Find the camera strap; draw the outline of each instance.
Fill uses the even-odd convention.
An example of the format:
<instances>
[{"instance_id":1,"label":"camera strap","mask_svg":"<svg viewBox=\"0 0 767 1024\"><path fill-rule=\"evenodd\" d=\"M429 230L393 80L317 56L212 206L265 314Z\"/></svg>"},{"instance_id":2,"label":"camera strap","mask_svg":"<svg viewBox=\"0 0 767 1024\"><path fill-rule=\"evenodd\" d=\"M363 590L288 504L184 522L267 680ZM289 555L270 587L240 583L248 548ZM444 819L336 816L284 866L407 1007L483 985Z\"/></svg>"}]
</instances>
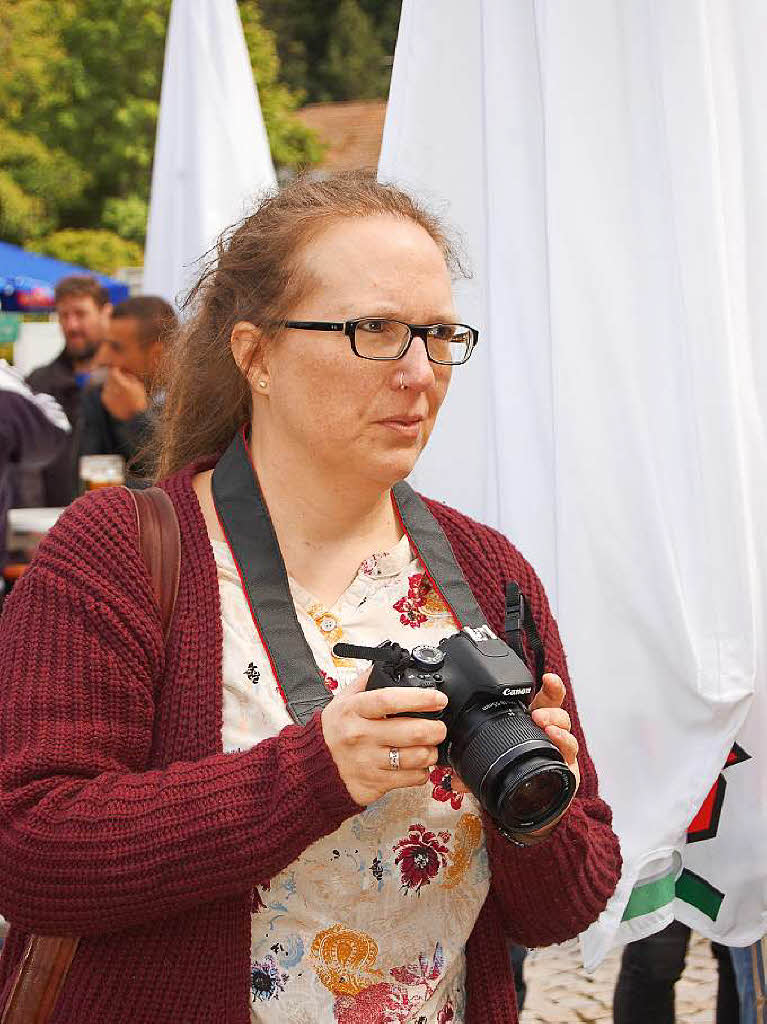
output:
<instances>
[{"instance_id":1,"label":"camera strap","mask_svg":"<svg viewBox=\"0 0 767 1024\"><path fill-rule=\"evenodd\" d=\"M244 430L237 434L215 467L212 478L212 493L219 521L236 565L257 631L262 641L288 712L297 724L307 724L315 711L325 706L331 698L297 618L285 566L274 529L251 459L246 434ZM487 628L486 620L465 579L446 536L424 502L408 484L400 481L392 490L395 511L431 583L448 605L459 627Z\"/></svg>"},{"instance_id":2,"label":"camera strap","mask_svg":"<svg viewBox=\"0 0 767 1024\"><path fill-rule=\"evenodd\" d=\"M523 629L534 659L535 694L542 686L545 652L529 605L516 582L511 580L506 584L506 605L505 630L507 642L525 664L526 659L523 647Z\"/></svg>"}]
</instances>

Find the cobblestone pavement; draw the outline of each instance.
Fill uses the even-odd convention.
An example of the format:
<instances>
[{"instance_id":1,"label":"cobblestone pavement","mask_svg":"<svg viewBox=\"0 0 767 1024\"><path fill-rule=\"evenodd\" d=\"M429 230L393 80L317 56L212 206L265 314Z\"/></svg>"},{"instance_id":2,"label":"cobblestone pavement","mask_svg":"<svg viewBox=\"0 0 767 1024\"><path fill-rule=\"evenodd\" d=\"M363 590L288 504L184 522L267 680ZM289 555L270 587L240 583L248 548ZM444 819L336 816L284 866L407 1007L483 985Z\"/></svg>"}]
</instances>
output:
<instances>
[{"instance_id":1,"label":"cobblestone pavement","mask_svg":"<svg viewBox=\"0 0 767 1024\"><path fill-rule=\"evenodd\" d=\"M525 961L525 977L528 988L525 1008L519 1024L612 1024L612 996L620 960L620 951L613 951L590 978L581 967L580 953L576 943L569 943L564 946L538 951ZM684 973L676 986L676 1024L713 1024L717 982L717 967L707 940L694 934L691 940Z\"/></svg>"}]
</instances>

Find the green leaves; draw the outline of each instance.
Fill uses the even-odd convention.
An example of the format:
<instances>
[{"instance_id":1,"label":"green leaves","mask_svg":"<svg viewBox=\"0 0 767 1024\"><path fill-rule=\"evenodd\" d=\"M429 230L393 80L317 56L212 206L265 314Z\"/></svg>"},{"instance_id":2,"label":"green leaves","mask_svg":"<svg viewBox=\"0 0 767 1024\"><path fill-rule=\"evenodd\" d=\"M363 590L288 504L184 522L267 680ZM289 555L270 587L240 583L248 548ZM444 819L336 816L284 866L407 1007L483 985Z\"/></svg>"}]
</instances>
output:
<instances>
[{"instance_id":1,"label":"green leaves","mask_svg":"<svg viewBox=\"0 0 767 1024\"><path fill-rule=\"evenodd\" d=\"M118 197L110 197L105 200L103 208L102 223L124 239L143 244L148 216L148 203L137 195L130 195L124 198Z\"/></svg>"},{"instance_id":2,"label":"green leaves","mask_svg":"<svg viewBox=\"0 0 767 1024\"><path fill-rule=\"evenodd\" d=\"M387 93L402 0L260 0L259 6L265 25L275 34L281 65L281 79L307 102L385 97ZM254 6L253 0L240 0L241 13Z\"/></svg>"},{"instance_id":3,"label":"green leaves","mask_svg":"<svg viewBox=\"0 0 767 1024\"><path fill-rule=\"evenodd\" d=\"M20 243L49 231L57 225L59 208L77 201L82 195L88 183L88 174L77 162L62 150L48 148L37 136L15 130L0 120L0 179L3 183L0 189L0 231L4 239Z\"/></svg>"},{"instance_id":4,"label":"green leaves","mask_svg":"<svg viewBox=\"0 0 767 1024\"><path fill-rule=\"evenodd\" d=\"M41 243L53 254L103 270L135 262L145 236L152 161L170 0L0 0L0 237L22 244ZM401 0L240 0L239 7L275 165L286 168L306 167L321 160L322 146L293 113L301 101L381 97L387 90Z\"/></svg>"},{"instance_id":5,"label":"green leaves","mask_svg":"<svg viewBox=\"0 0 767 1024\"><path fill-rule=\"evenodd\" d=\"M28 247L34 251L49 255L64 261L75 263L101 273L113 274L121 267L140 265L143 259L142 248L136 243L122 239L112 232L104 230L69 229L59 231L38 240Z\"/></svg>"},{"instance_id":6,"label":"green leaves","mask_svg":"<svg viewBox=\"0 0 767 1024\"><path fill-rule=\"evenodd\" d=\"M0 169L0 238L17 243L34 236L35 232L50 226L42 200L24 192L7 171Z\"/></svg>"},{"instance_id":7,"label":"green leaves","mask_svg":"<svg viewBox=\"0 0 767 1024\"><path fill-rule=\"evenodd\" d=\"M45 252L100 269L135 263L144 241L165 42L170 0L0 0L0 236L23 245L44 237ZM317 162L322 152L310 131L292 116L300 98L279 80L279 62L274 37L262 24L257 3L249 2L240 9L275 163L293 167Z\"/></svg>"},{"instance_id":8,"label":"green leaves","mask_svg":"<svg viewBox=\"0 0 767 1024\"><path fill-rule=\"evenodd\" d=\"M387 65L387 55L376 33L372 19L362 10L356 0L341 0L332 20L332 25L325 58L320 66L328 99L368 99L386 95L390 76L390 69Z\"/></svg>"}]
</instances>

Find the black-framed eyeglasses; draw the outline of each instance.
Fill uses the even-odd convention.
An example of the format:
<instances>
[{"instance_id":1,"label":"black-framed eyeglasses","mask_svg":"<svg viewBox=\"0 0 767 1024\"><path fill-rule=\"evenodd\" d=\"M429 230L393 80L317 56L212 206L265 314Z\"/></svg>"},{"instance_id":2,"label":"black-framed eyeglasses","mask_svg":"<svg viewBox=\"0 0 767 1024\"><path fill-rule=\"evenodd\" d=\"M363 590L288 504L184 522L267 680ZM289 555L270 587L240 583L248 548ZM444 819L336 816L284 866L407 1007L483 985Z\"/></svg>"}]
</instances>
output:
<instances>
[{"instance_id":1,"label":"black-framed eyeglasses","mask_svg":"<svg viewBox=\"0 0 767 1024\"><path fill-rule=\"evenodd\" d=\"M414 337L421 338L424 342L429 360L440 365L459 365L467 362L478 342L479 330L463 324L441 323L426 325L410 324L391 319L365 317L353 320L340 322L308 321L286 321L282 326L293 329L344 333L348 337L354 354L361 358L382 361L400 359L407 353Z\"/></svg>"}]
</instances>

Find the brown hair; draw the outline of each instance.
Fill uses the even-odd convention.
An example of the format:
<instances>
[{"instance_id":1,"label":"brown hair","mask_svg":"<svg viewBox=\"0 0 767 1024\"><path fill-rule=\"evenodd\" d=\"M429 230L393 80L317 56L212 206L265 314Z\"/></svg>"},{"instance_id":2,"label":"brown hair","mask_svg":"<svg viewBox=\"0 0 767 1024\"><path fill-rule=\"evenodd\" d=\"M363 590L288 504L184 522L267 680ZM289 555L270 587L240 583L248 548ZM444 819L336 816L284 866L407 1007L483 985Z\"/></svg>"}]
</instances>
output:
<instances>
[{"instance_id":1,"label":"brown hair","mask_svg":"<svg viewBox=\"0 0 767 1024\"><path fill-rule=\"evenodd\" d=\"M110 301L108 291L96 278L89 275L71 275L58 280L54 292L56 305L63 299L71 297L91 297L97 307L101 308Z\"/></svg>"},{"instance_id":2,"label":"brown hair","mask_svg":"<svg viewBox=\"0 0 767 1024\"><path fill-rule=\"evenodd\" d=\"M341 219L384 215L410 220L424 229L440 247L450 271L462 273L461 263L440 221L399 188L377 182L371 174L357 171L319 180L302 177L263 199L256 210L219 239L213 262L207 266L184 304L192 312L168 347L160 385L167 392L153 446L156 479L167 476L191 462L221 452L251 413L251 391L247 380L235 362L230 345L231 330L239 320L255 324L264 338L274 337L306 283L300 272L299 256L303 248L325 228Z\"/></svg>"},{"instance_id":3,"label":"brown hair","mask_svg":"<svg viewBox=\"0 0 767 1024\"><path fill-rule=\"evenodd\" d=\"M178 325L177 316L172 306L160 296L136 296L131 297L116 305L112 313L112 319L132 319L136 321L139 340L142 346L148 346L157 341L166 341Z\"/></svg>"}]
</instances>

